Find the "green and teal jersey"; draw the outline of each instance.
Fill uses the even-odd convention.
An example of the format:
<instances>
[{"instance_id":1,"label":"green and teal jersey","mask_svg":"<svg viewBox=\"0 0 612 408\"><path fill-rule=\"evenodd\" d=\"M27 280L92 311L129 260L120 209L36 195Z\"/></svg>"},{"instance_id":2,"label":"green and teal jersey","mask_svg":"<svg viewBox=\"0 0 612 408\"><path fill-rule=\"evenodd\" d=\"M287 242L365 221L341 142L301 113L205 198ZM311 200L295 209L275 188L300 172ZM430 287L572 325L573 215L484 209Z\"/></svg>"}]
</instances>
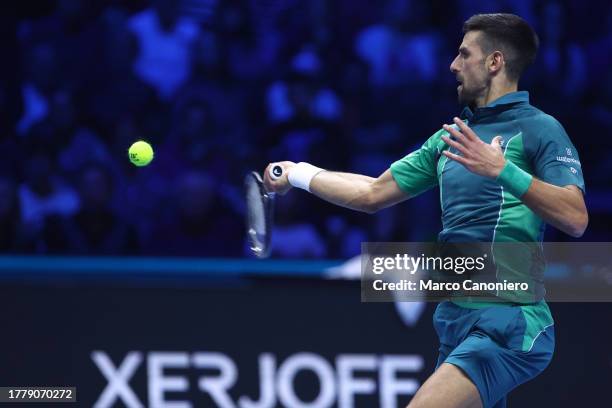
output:
<instances>
[{"instance_id":1,"label":"green and teal jersey","mask_svg":"<svg viewBox=\"0 0 612 408\"><path fill-rule=\"evenodd\" d=\"M516 197L507 191L495 180L474 174L459 163L447 158L441 152L450 148L440 137L449 133L442 129L435 133L419 149L391 164L391 173L399 187L411 197L439 185L442 216L442 230L437 238L441 242L542 242L545 226L544 221ZM486 106L472 111L464 109L461 117L485 143L489 143L497 134L503 137L502 147L505 158L540 180L558 186L575 185L584 192L585 188L578 153L560 123L551 116L530 105L528 92L521 91L507 94ZM541 267L524 265L505 268L500 277L516 280L526 276L536 281L537 287L534 294L537 301L543 297L543 259ZM458 153L453 147L450 152Z\"/></svg>"},{"instance_id":2,"label":"green and teal jersey","mask_svg":"<svg viewBox=\"0 0 612 408\"><path fill-rule=\"evenodd\" d=\"M506 191L494 180L474 174L459 163L449 159L440 152L450 148L440 137L449 134L442 129L435 133L419 149L391 164L391 172L399 187L409 195L414 196L439 185L442 216L442 230L439 235L439 242L464 242L479 241L483 242L506 241L531 242L542 240L545 225L543 221L516 197ZM542 181L558 186L575 185L584 192L584 182L578 153L560 123L551 116L530 105L528 93L523 91L507 94L488 105L471 112L467 107L462 114L462 118L484 142L489 143L497 134L503 137L502 147L505 158Z\"/></svg>"}]
</instances>

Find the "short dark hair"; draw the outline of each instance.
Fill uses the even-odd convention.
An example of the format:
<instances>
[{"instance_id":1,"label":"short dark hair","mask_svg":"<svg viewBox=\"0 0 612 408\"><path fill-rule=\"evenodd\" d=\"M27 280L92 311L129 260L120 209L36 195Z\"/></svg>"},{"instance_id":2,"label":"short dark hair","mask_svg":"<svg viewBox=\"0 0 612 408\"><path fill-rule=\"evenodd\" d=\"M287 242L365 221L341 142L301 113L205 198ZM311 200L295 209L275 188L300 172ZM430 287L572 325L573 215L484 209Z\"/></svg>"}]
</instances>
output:
<instances>
[{"instance_id":1,"label":"short dark hair","mask_svg":"<svg viewBox=\"0 0 612 408\"><path fill-rule=\"evenodd\" d=\"M517 81L525 68L535 60L539 45L539 40L537 35L530 25L522 18L514 14L500 13L494 13L490 14L478 14L471 17L463 24L463 34L472 31L480 31L484 34L481 37L480 45L483 50L487 54L497 50L501 51L504 55L507 75L509 79Z\"/></svg>"}]
</instances>

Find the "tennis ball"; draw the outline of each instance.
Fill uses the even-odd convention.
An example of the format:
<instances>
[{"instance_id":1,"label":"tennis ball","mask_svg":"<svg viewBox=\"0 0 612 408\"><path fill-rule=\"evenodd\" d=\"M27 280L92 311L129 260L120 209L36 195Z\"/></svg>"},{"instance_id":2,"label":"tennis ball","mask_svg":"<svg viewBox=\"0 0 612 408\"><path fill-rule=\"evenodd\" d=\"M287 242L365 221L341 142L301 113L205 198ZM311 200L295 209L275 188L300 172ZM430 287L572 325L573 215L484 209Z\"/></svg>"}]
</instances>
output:
<instances>
[{"instance_id":1,"label":"tennis ball","mask_svg":"<svg viewBox=\"0 0 612 408\"><path fill-rule=\"evenodd\" d=\"M152 148L150 144L142 140L139 140L131 145L128 151L130 161L135 165L140 167L148 165L152 161L154 157L154 153Z\"/></svg>"}]
</instances>

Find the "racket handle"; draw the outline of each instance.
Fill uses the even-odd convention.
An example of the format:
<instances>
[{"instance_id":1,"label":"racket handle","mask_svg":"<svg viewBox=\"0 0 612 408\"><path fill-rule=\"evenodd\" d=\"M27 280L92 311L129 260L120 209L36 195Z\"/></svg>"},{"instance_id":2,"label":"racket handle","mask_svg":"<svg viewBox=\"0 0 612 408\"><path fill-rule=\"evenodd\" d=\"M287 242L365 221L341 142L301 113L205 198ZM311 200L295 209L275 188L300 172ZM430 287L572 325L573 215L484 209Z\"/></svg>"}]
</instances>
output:
<instances>
[{"instance_id":1,"label":"racket handle","mask_svg":"<svg viewBox=\"0 0 612 408\"><path fill-rule=\"evenodd\" d=\"M276 166L272 166L269 171L269 175L272 180L276 180L280 178L283 174L283 170L281 166L279 165L274 165Z\"/></svg>"}]
</instances>

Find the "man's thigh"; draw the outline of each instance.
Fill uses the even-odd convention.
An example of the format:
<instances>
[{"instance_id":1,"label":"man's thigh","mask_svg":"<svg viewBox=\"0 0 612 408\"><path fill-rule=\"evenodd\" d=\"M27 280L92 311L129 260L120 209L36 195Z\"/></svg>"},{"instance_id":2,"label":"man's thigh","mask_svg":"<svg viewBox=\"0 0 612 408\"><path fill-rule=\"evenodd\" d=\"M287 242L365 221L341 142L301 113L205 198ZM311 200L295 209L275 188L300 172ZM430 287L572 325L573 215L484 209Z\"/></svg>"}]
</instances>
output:
<instances>
[{"instance_id":1,"label":"man's thigh","mask_svg":"<svg viewBox=\"0 0 612 408\"><path fill-rule=\"evenodd\" d=\"M446 363L442 363L439 367L425 382L418 391L407 407L410 408L482 408L479 392L475 385L466 375L463 371L456 366Z\"/></svg>"}]
</instances>

